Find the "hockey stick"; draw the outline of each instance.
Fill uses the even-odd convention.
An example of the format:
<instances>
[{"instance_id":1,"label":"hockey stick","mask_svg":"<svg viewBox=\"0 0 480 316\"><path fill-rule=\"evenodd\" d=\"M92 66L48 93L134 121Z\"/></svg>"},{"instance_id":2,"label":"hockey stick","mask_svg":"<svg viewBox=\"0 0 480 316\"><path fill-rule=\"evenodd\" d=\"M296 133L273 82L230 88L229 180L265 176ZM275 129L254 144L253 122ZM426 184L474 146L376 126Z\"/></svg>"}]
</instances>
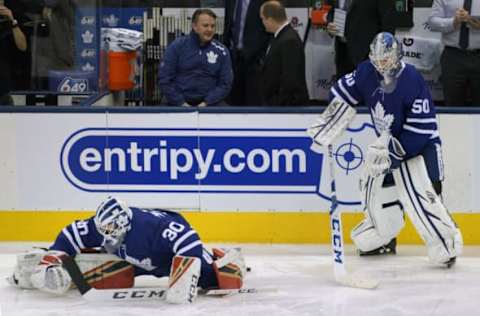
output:
<instances>
[{"instance_id":1,"label":"hockey stick","mask_svg":"<svg viewBox=\"0 0 480 316\"><path fill-rule=\"evenodd\" d=\"M345 263L343 241L341 216L340 211L337 210L338 204L336 193L334 164L333 147L330 143L328 146L328 153L327 158L330 171L331 193L331 202L329 214L330 218L331 238L335 280L340 284L351 287L367 289L373 289L377 287L378 283L376 280L355 278L346 272Z\"/></svg>"},{"instance_id":2,"label":"hockey stick","mask_svg":"<svg viewBox=\"0 0 480 316\"><path fill-rule=\"evenodd\" d=\"M70 256L63 259L63 266L69 274L73 282L77 287L83 298L90 301L106 301L110 300L117 301L128 301L132 300L136 301L141 300L161 300L165 298L167 292L167 288L163 287L128 288L120 289L95 289L88 284L73 257ZM267 288L263 289L249 288L243 288L241 289L225 289L203 290L199 291L199 294L215 296L222 296L234 294L250 294L264 292L274 292L277 290Z\"/></svg>"}]
</instances>

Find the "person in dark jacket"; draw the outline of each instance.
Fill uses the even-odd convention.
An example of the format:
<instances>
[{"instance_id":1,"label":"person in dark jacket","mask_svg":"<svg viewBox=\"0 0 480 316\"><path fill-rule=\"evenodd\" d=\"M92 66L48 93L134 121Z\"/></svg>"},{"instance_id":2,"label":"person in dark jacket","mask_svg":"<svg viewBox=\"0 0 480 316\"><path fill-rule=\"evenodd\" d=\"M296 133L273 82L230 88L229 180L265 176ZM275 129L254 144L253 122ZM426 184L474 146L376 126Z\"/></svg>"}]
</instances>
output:
<instances>
[{"instance_id":1,"label":"person in dark jacket","mask_svg":"<svg viewBox=\"0 0 480 316\"><path fill-rule=\"evenodd\" d=\"M224 104L224 100L231 90L233 76L229 51L225 46L214 39L216 15L211 9L199 9L194 12L192 19L192 31L189 35L176 39L167 49L159 70L159 82L161 90L169 105L197 106L218 105Z\"/></svg>"},{"instance_id":2,"label":"person in dark jacket","mask_svg":"<svg viewBox=\"0 0 480 316\"><path fill-rule=\"evenodd\" d=\"M261 89L263 101L263 105L272 106L307 105L309 97L306 85L305 72L305 56L303 44L297 32L291 27L286 15L286 11L283 5L277 1L267 1L261 6L260 13L263 23L267 32L274 34L274 36L267 51L261 73Z\"/></svg>"},{"instance_id":3,"label":"person in dark jacket","mask_svg":"<svg viewBox=\"0 0 480 316\"><path fill-rule=\"evenodd\" d=\"M2 48L0 50L0 105L15 105L10 94L14 84L13 69L12 65L16 57L27 50L27 40L23 31L20 27L20 23L23 22L22 16L13 4L13 1L0 1L0 44Z\"/></svg>"},{"instance_id":4,"label":"person in dark jacket","mask_svg":"<svg viewBox=\"0 0 480 316\"><path fill-rule=\"evenodd\" d=\"M225 2L225 24L223 38L223 42L229 49L231 54L234 74L234 83L228 99L229 104L237 106L257 106L262 104L259 88L260 82L259 66L264 56L271 36L266 32L262 23L259 13L261 5L267 1L263 0L229 0Z\"/></svg>"},{"instance_id":5,"label":"person in dark jacket","mask_svg":"<svg viewBox=\"0 0 480 316\"><path fill-rule=\"evenodd\" d=\"M344 35L340 36L339 31L334 23L334 10L331 10L328 16L327 32L335 37L335 57L336 71L337 79L353 71L360 63L368 58L369 50L369 46L376 34L383 32L395 33L395 5L394 0L327 0L326 4L331 4L334 8L344 10L346 13Z\"/></svg>"}]
</instances>

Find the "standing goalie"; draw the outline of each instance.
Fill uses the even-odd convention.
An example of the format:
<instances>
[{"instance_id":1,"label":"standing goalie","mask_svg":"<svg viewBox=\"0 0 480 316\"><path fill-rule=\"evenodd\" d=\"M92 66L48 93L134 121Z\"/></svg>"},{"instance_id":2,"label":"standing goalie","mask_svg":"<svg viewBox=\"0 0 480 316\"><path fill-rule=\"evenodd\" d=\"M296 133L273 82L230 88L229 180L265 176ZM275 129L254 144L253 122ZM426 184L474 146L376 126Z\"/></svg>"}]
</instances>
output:
<instances>
[{"instance_id":1,"label":"standing goalie","mask_svg":"<svg viewBox=\"0 0 480 316\"><path fill-rule=\"evenodd\" d=\"M441 197L443 174L443 165L441 153L441 142L438 131L435 109L429 90L421 75L413 66L402 62L402 47L392 34L385 32L376 35L370 46L369 60L365 61L358 66L355 71L340 78L331 89L331 102L315 124L307 130L316 145L324 146L329 144L344 130L355 115L355 111L351 106L360 105L368 106L378 139L368 146L363 173L360 184L365 213L365 219L351 231L351 236L361 255L395 254L396 237L404 225L403 210L408 215L427 247L430 262L450 267L454 264L457 256L461 254L463 243L461 233L443 203Z\"/></svg>"}]
</instances>

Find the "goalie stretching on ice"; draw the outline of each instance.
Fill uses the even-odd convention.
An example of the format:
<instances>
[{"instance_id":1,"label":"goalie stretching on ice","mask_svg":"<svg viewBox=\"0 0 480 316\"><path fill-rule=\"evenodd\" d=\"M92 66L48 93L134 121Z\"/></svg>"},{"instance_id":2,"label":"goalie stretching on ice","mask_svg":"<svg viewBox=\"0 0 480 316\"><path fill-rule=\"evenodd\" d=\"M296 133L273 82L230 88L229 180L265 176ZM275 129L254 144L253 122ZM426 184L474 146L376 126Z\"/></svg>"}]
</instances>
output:
<instances>
[{"instance_id":1,"label":"goalie stretching on ice","mask_svg":"<svg viewBox=\"0 0 480 316\"><path fill-rule=\"evenodd\" d=\"M133 286L133 277L140 275L152 275L158 277L169 277L169 284L166 296L167 302L176 303L192 302L197 294L197 285L203 289L238 289L242 287L242 280L245 273L245 265L240 249L231 249L227 250L213 249L213 256L204 248L197 234L180 214L160 209L144 209L127 206L125 202L110 197L98 207L95 215L89 219L76 221L62 230L48 251L38 251L19 255L17 265L13 274L9 279L10 283L21 288L34 288L51 293L63 294L71 287L71 279L68 273L62 266L62 259L81 253L85 249L101 247L109 254L98 254L96 263L76 260L87 280L96 288L124 288Z\"/></svg>"},{"instance_id":2,"label":"goalie stretching on ice","mask_svg":"<svg viewBox=\"0 0 480 316\"><path fill-rule=\"evenodd\" d=\"M351 236L361 255L395 253L396 238L404 224L403 211L408 215L420 236L426 244L430 262L451 267L462 250L462 235L441 200L441 182L443 178L443 164L441 154L441 143L438 130L435 110L429 90L420 73L411 65L402 62L402 46L391 33L379 33L371 43L369 59L359 65L355 71L338 80L331 90L331 102L315 124L307 130L316 145L327 146L344 130L355 115L355 111L351 106L360 105L368 106L378 139L368 146L362 179L360 184L365 210L365 219L351 232Z\"/></svg>"}]
</instances>

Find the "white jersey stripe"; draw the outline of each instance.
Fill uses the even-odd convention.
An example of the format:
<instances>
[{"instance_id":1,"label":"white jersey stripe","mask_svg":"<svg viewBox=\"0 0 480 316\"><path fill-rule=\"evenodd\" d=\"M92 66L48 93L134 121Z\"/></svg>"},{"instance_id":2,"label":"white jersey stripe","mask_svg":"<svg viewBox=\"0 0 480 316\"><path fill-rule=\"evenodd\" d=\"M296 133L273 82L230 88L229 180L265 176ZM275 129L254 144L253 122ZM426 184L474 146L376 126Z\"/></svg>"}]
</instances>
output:
<instances>
[{"instance_id":1,"label":"white jersey stripe","mask_svg":"<svg viewBox=\"0 0 480 316\"><path fill-rule=\"evenodd\" d=\"M431 129L427 130L416 128L412 126L405 124L403 126L404 130L406 130L419 134L427 134L431 135L435 133L437 131Z\"/></svg>"},{"instance_id":2,"label":"white jersey stripe","mask_svg":"<svg viewBox=\"0 0 480 316\"><path fill-rule=\"evenodd\" d=\"M350 95L350 94L345 88L343 85L341 78L339 81L338 79L338 85L342 93L347 97L349 101L355 105L358 104L358 101Z\"/></svg>"},{"instance_id":3,"label":"white jersey stripe","mask_svg":"<svg viewBox=\"0 0 480 316\"><path fill-rule=\"evenodd\" d=\"M332 86L331 91L334 95L336 97L343 100L344 98L338 93L334 87L333 88Z\"/></svg>"},{"instance_id":4,"label":"white jersey stripe","mask_svg":"<svg viewBox=\"0 0 480 316\"><path fill-rule=\"evenodd\" d=\"M437 122L436 118L408 118L407 117L406 122L411 123L419 123L423 124L432 123L437 123Z\"/></svg>"},{"instance_id":5,"label":"white jersey stripe","mask_svg":"<svg viewBox=\"0 0 480 316\"><path fill-rule=\"evenodd\" d=\"M62 232L66 237L70 243L77 253L80 253L80 250L76 243L74 241L71 235L65 227L62 231Z\"/></svg>"},{"instance_id":6,"label":"white jersey stripe","mask_svg":"<svg viewBox=\"0 0 480 316\"><path fill-rule=\"evenodd\" d=\"M197 240L193 242L182 248L177 252L176 251L176 255L181 255L186 252L195 247L202 244L200 240Z\"/></svg>"},{"instance_id":7,"label":"white jersey stripe","mask_svg":"<svg viewBox=\"0 0 480 316\"><path fill-rule=\"evenodd\" d=\"M78 231L76 224L77 223L74 223L70 225L72 228L74 234L75 240L80 248L81 249L82 249L86 248L83 243Z\"/></svg>"},{"instance_id":8,"label":"white jersey stripe","mask_svg":"<svg viewBox=\"0 0 480 316\"><path fill-rule=\"evenodd\" d=\"M196 231L192 229L179 238L175 243L173 247L173 252L176 253L178 248L181 244L184 241L189 237L194 234L196 233Z\"/></svg>"}]
</instances>

